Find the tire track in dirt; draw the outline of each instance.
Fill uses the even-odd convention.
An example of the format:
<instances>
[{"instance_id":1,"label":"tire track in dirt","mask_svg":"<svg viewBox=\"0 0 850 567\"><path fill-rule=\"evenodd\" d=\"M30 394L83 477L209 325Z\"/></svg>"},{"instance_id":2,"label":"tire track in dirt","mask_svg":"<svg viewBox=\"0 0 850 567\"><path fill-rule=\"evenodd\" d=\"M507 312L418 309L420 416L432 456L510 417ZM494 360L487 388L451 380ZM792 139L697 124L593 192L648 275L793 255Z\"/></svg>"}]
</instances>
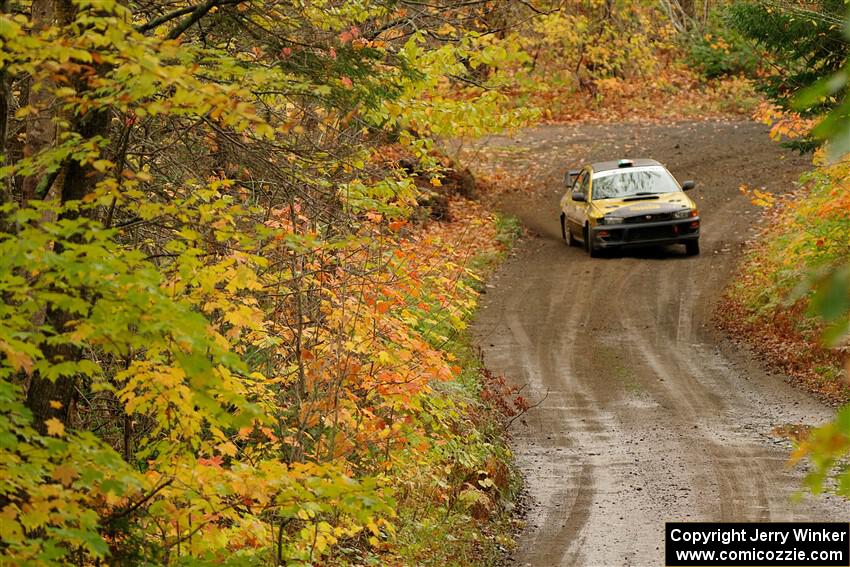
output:
<instances>
[{"instance_id":1,"label":"tire track in dirt","mask_svg":"<svg viewBox=\"0 0 850 567\"><path fill-rule=\"evenodd\" d=\"M572 372L569 355L571 343L576 333L569 332L560 336L561 341L552 348L538 349L539 342L531 339L538 330L525 328L526 322L522 316L527 308L526 298L540 285L533 278L523 282L523 289L515 295L505 313L506 325L510 332L511 341L520 347L531 396L546 396L551 405L544 406L539 415L531 418L540 420L539 427L544 429L545 411L567 412L572 416L571 431L582 439L603 434L606 430L604 417L599 413L583 388L561 388L561 382L550 380L551 376L547 371L553 360L565 356L565 364L561 365L558 379L568 383L579 384L570 379ZM559 513L547 514L545 523L529 539L528 554L534 558L537 549L545 552L533 559L541 564L557 560L574 550L578 550L594 489L593 483L594 473L592 463L578 459L569 450L561 451L563 459L549 460L538 471L546 489L556 492L552 500L558 508L563 508L563 516L574 518L574 522L566 522ZM561 323L572 330L586 314L580 305L573 305L571 309L565 309L562 295L550 292L547 318L543 328ZM544 455L552 451L552 437L558 437L554 431L545 436L547 443L528 443L525 458L532 462L542 462ZM560 546L550 545L552 540L564 544ZM574 479L568 485L564 485L564 479ZM555 446L564 441L556 438ZM572 558L578 559L574 552Z\"/></svg>"},{"instance_id":2,"label":"tire track in dirt","mask_svg":"<svg viewBox=\"0 0 850 567\"><path fill-rule=\"evenodd\" d=\"M682 436L679 450L684 450L683 444L704 445L713 456L707 463L720 491L719 510L705 510L710 513L719 514L718 520L755 519L741 505L749 499L754 499L754 506L762 510L769 508L764 485L766 481L752 455L742 448L718 443L706 426L716 414L724 410L722 401L715 392L719 385L715 383L713 389L705 386L712 381L693 360L694 345L682 344L681 337L684 328L688 328L691 323L689 314L691 303L685 299L687 294L658 285L659 298L677 298L657 310L656 328L665 334L651 343L636 322L651 319L653 312L638 314L633 306L630 312L631 316L626 316L626 335L623 339L633 344L642 357L647 371L640 373L655 399L670 409L669 419L679 428L692 434ZM672 281L665 271L656 271L648 275L657 280ZM658 355L665 347L669 348L669 355L665 361ZM689 381L677 380L675 376L687 376ZM692 287L694 279L685 284ZM689 352L689 356L682 356L682 352ZM750 486L756 487L753 494Z\"/></svg>"},{"instance_id":3,"label":"tire track in dirt","mask_svg":"<svg viewBox=\"0 0 850 567\"><path fill-rule=\"evenodd\" d=\"M790 498L800 487L802 471L787 469L788 444L769 435L773 425L790 422L816 423L829 418L829 409L765 372L745 353L739 352L712 329L709 319L756 213L737 189L742 182L776 191L786 190L806 164L771 144L762 127L744 122L679 124L670 126L549 126L521 133L517 139L488 139L489 149L505 147L515 171L525 166L542 188L538 193L505 199L503 209L516 215L536 233L501 270L486 297L474 329L489 368L526 387L523 393L534 401L548 395L514 432L514 448L533 504L512 561L521 565L659 565L663 560L663 522L681 520L846 520L844 503L833 497L806 497L796 503ZM676 248L628 253L594 260L560 242L557 205L564 171L582 161L628 157L659 158L678 178L698 180L696 195L703 219L703 255L684 259Z\"/></svg>"}]
</instances>

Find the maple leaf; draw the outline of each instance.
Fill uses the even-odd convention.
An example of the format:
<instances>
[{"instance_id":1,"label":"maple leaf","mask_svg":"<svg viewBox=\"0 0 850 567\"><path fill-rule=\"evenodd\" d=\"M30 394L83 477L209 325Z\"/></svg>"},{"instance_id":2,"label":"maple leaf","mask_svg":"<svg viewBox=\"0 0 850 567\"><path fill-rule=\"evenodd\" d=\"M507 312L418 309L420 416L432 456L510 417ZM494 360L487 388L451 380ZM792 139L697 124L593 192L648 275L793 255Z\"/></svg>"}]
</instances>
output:
<instances>
[{"instance_id":1,"label":"maple leaf","mask_svg":"<svg viewBox=\"0 0 850 567\"><path fill-rule=\"evenodd\" d=\"M201 465L206 466L217 468L221 468L223 461L222 457L218 455L211 458L199 458L197 462Z\"/></svg>"},{"instance_id":2,"label":"maple leaf","mask_svg":"<svg viewBox=\"0 0 850 567\"><path fill-rule=\"evenodd\" d=\"M357 27L351 27L350 29L343 32L339 35L339 38L342 43L348 43L360 36L359 35L360 31Z\"/></svg>"},{"instance_id":3,"label":"maple leaf","mask_svg":"<svg viewBox=\"0 0 850 567\"><path fill-rule=\"evenodd\" d=\"M23 369L27 375L31 375L33 366L33 361L31 357L25 353L15 349L10 345L4 341L0 340L0 350L6 354L8 362L11 364L12 368L16 371Z\"/></svg>"},{"instance_id":4,"label":"maple leaf","mask_svg":"<svg viewBox=\"0 0 850 567\"><path fill-rule=\"evenodd\" d=\"M70 465L65 463L60 465L55 468L52 474L52 477L67 487L71 485L73 481L78 475L77 471Z\"/></svg>"},{"instance_id":5,"label":"maple leaf","mask_svg":"<svg viewBox=\"0 0 850 567\"><path fill-rule=\"evenodd\" d=\"M65 426L59 419L55 418L51 418L47 420L45 422L47 429L47 434L60 437L65 435Z\"/></svg>"},{"instance_id":6,"label":"maple leaf","mask_svg":"<svg viewBox=\"0 0 850 567\"><path fill-rule=\"evenodd\" d=\"M238 453L238 449L236 445L229 441L218 445L217 448L223 455L226 455L231 457L235 457Z\"/></svg>"}]
</instances>

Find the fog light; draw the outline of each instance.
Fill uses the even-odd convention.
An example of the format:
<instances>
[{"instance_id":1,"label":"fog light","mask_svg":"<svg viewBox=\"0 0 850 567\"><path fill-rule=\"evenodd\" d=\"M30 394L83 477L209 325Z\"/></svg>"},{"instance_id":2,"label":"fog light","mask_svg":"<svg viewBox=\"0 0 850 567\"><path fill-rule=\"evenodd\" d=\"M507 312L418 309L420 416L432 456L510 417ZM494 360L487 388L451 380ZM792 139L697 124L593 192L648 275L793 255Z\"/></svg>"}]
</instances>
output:
<instances>
[{"instance_id":1,"label":"fog light","mask_svg":"<svg viewBox=\"0 0 850 567\"><path fill-rule=\"evenodd\" d=\"M690 228L695 229L699 228L700 224L699 221L692 221L690 224Z\"/></svg>"},{"instance_id":2,"label":"fog light","mask_svg":"<svg viewBox=\"0 0 850 567\"><path fill-rule=\"evenodd\" d=\"M624 217L610 216L605 216L599 219L599 224L606 224L610 225L617 224L622 224L624 220Z\"/></svg>"},{"instance_id":3,"label":"fog light","mask_svg":"<svg viewBox=\"0 0 850 567\"><path fill-rule=\"evenodd\" d=\"M606 237L610 236L610 233L607 231L603 230L598 232L598 236L603 237L603 238Z\"/></svg>"}]
</instances>

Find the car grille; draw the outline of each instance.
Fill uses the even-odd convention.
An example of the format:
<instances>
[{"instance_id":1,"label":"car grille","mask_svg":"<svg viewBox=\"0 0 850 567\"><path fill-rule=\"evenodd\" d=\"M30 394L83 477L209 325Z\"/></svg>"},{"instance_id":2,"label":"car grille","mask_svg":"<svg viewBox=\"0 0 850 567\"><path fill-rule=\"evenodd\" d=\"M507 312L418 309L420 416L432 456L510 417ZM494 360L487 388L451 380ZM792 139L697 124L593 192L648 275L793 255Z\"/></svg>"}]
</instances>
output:
<instances>
[{"instance_id":1,"label":"car grille","mask_svg":"<svg viewBox=\"0 0 850 567\"><path fill-rule=\"evenodd\" d=\"M678 234L674 230L673 226L661 226L657 227L636 228L626 231L626 241L633 241L672 238Z\"/></svg>"},{"instance_id":2,"label":"car grille","mask_svg":"<svg viewBox=\"0 0 850 567\"><path fill-rule=\"evenodd\" d=\"M629 217L623 218L623 223L626 224L650 222L654 222L672 220L672 213L663 213L640 215Z\"/></svg>"}]
</instances>

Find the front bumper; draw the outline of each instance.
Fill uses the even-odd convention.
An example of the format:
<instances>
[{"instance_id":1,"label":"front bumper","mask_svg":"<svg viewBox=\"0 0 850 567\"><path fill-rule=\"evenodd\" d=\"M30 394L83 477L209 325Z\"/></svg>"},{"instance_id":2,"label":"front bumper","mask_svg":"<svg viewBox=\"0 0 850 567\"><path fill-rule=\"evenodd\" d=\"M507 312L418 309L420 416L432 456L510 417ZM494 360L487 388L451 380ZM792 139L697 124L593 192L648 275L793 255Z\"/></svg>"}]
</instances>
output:
<instances>
[{"instance_id":1,"label":"front bumper","mask_svg":"<svg viewBox=\"0 0 850 567\"><path fill-rule=\"evenodd\" d=\"M598 225L592 228L590 237L597 248L617 248L655 246L687 242L698 239L700 235L700 217L686 219L639 223L627 223L615 225Z\"/></svg>"}]
</instances>

